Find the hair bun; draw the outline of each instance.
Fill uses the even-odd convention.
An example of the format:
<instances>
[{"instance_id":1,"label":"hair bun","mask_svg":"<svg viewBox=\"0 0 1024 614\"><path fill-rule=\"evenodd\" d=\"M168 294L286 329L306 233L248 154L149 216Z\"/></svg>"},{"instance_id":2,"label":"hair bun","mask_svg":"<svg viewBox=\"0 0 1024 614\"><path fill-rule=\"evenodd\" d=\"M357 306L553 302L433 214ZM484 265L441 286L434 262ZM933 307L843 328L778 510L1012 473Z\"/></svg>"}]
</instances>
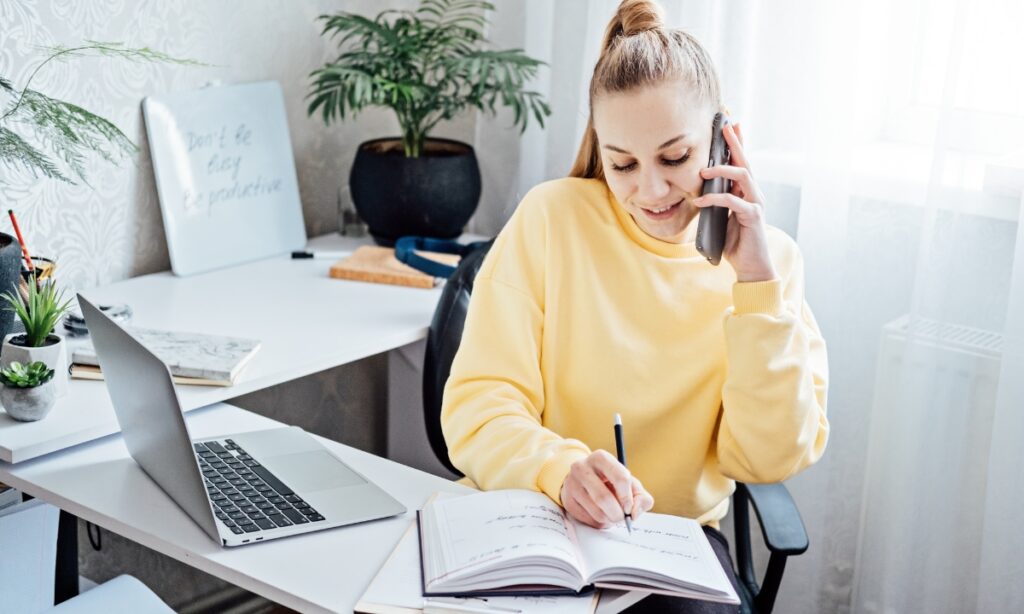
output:
<instances>
[{"instance_id":1,"label":"hair bun","mask_svg":"<svg viewBox=\"0 0 1024 614\"><path fill-rule=\"evenodd\" d=\"M627 37L645 32L662 28L664 23L661 7L655 2L651 0L623 0L618 7L616 12L610 21L605 32L603 48L609 50L619 37Z\"/></svg>"},{"instance_id":2,"label":"hair bun","mask_svg":"<svg viewBox=\"0 0 1024 614\"><path fill-rule=\"evenodd\" d=\"M663 27L664 19L660 5L650 0L625 0L619 5L616 16L622 27L622 35L629 36Z\"/></svg>"}]
</instances>

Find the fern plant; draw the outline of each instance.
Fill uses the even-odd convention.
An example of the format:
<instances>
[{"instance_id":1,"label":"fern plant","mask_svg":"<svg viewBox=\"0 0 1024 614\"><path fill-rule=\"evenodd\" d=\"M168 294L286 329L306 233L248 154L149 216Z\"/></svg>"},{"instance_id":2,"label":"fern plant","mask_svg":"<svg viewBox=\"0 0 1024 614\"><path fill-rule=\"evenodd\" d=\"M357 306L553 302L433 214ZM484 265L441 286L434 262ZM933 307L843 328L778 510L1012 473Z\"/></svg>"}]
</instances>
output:
<instances>
[{"instance_id":1,"label":"fern plant","mask_svg":"<svg viewBox=\"0 0 1024 614\"><path fill-rule=\"evenodd\" d=\"M30 388L39 386L51 380L55 374L54 370L41 361L36 361L26 364L14 361L6 368L0 370L0 382L5 386L13 388Z\"/></svg>"},{"instance_id":2,"label":"fern plant","mask_svg":"<svg viewBox=\"0 0 1024 614\"><path fill-rule=\"evenodd\" d=\"M495 9L490 2L471 0L422 0L416 11L385 10L372 19L348 12L318 17L324 22L323 35L336 39L340 52L336 59L311 73L312 82L308 112L311 116L319 110L325 123L357 113L368 106L386 106L395 112L402 130L402 140L406 157L419 157L428 134L440 121L451 119L468 106L494 114L496 103L512 108L515 114L514 123L525 131L531 114L542 127L551 110L538 92L524 90L524 86L544 63L526 56L521 49L496 50L483 49L486 12Z\"/></svg>"},{"instance_id":3,"label":"fern plant","mask_svg":"<svg viewBox=\"0 0 1024 614\"><path fill-rule=\"evenodd\" d=\"M33 274L29 279L24 297L20 292L5 292L0 298L9 304L8 309L14 311L21 320L25 328L26 341L25 345L29 347L42 347L59 320L71 308L71 299L64 300L63 291L58 289L53 280L38 282Z\"/></svg>"},{"instance_id":4,"label":"fern plant","mask_svg":"<svg viewBox=\"0 0 1024 614\"><path fill-rule=\"evenodd\" d=\"M182 64L203 65L193 60L179 59L148 48L129 48L120 43L89 41L78 47L46 47L49 54L30 74L23 87L19 89L8 79L0 75L0 164L72 184L78 181L86 183L84 167L87 153L94 152L108 162L115 164L138 151L135 144L113 123L77 105L47 96L29 87L39 71L51 62L82 55L99 55L136 61L167 62Z\"/></svg>"}]
</instances>

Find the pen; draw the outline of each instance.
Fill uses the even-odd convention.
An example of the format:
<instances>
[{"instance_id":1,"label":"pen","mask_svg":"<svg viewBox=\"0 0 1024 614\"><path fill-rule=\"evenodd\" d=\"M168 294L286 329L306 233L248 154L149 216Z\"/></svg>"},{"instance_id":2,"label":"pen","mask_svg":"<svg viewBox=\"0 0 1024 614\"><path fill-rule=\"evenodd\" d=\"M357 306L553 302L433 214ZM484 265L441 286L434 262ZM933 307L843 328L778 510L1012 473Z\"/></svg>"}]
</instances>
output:
<instances>
[{"instance_id":1,"label":"pen","mask_svg":"<svg viewBox=\"0 0 1024 614\"><path fill-rule=\"evenodd\" d=\"M35 273L35 269L25 243L14 213L12 209L9 209L8 212L17 237L21 246L23 256L28 267L29 272L33 274Z\"/></svg>"},{"instance_id":2,"label":"pen","mask_svg":"<svg viewBox=\"0 0 1024 614\"><path fill-rule=\"evenodd\" d=\"M340 259L351 255L352 251L294 251L290 254L292 259Z\"/></svg>"},{"instance_id":3,"label":"pen","mask_svg":"<svg viewBox=\"0 0 1024 614\"><path fill-rule=\"evenodd\" d=\"M423 610L424 614L443 614L449 612L484 614L491 614L495 612L504 612L520 614L522 610L491 605L485 603L480 605L476 605L451 601L446 601L436 598L428 598L423 600Z\"/></svg>"},{"instance_id":4,"label":"pen","mask_svg":"<svg viewBox=\"0 0 1024 614\"><path fill-rule=\"evenodd\" d=\"M614 430L618 461L625 467L626 465L625 449L621 418L620 414L616 412ZM631 513L625 513L625 522L628 532L632 534L631 517Z\"/></svg>"}]
</instances>

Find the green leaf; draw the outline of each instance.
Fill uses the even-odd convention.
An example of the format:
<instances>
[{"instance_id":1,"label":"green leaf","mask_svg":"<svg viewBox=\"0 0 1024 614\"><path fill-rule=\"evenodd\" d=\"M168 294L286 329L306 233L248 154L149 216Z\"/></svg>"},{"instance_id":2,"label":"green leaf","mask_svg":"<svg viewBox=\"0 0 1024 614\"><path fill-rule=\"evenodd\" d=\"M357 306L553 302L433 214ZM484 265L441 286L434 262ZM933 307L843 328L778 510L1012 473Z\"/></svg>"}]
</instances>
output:
<instances>
[{"instance_id":1,"label":"green leaf","mask_svg":"<svg viewBox=\"0 0 1024 614\"><path fill-rule=\"evenodd\" d=\"M6 166L13 168L20 167L30 172L37 177L41 174L46 177L72 183L55 165L46 155L25 141L22 137L5 127L0 126L0 161Z\"/></svg>"},{"instance_id":2,"label":"green leaf","mask_svg":"<svg viewBox=\"0 0 1024 614\"><path fill-rule=\"evenodd\" d=\"M0 163L8 167L25 169L34 174L75 184L69 175L86 184L84 164L87 154L95 153L111 164L135 154L138 148L113 123L79 106L46 96L30 87L32 80L47 63L88 55L98 55L134 61L163 62L191 65L207 65L194 60L176 58L147 47L133 48L114 42L89 41L77 47L54 46L42 48L48 55L30 74L20 91L7 79L0 77L0 93L11 99L8 104L0 104ZM71 171L67 174L57 166L59 160Z\"/></svg>"},{"instance_id":3,"label":"green leaf","mask_svg":"<svg viewBox=\"0 0 1024 614\"><path fill-rule=\"evenodd\" d=\"M45 383L54 377L55 371L39 360L26 365L14 360L7 368L0 370L0 383L7 386L23 388L34 387Z\"/></svg>"},{"instance_id":4,"label":"green leaf","mask_svg":"<svg viewBox=\"0 0 1024 614\"><path fill-rule=\"evenodd\" d=\"M532 117L543 125L542 117L551 113L546 104L536 105L523 88L543 63L528 57L519 48L497 51L482 48L488 12L494 9L493 3L474 0L422 0L414 12L390 10L382 11L373 19L343 12L318 18L324 23L323 34L338 44L338 58L311 72L307 111L309 115L319 112L325 124L370 106L391 107L401 124L406 155L418 155L423 140L439 120L453 118L468 107L495 112L496 100L514 109L517 124L525 128Z\"/></svg>"},{"instance_id":5,"label":"green leaf","mask_svg":"<svg viewBox=\"0 0 1024 614\"><path fill-rule=\"evenodd\" d=\"M59 320L71 308L71 299L64 299L63 290L58 290L54 281L37 282L33 274L29 279L27 296L21 296L17 291L1 294L0 298L8 303L8 310L14 311L24 325L28 346L39 347L43 345Z\"/></svg>"}]
</instances>

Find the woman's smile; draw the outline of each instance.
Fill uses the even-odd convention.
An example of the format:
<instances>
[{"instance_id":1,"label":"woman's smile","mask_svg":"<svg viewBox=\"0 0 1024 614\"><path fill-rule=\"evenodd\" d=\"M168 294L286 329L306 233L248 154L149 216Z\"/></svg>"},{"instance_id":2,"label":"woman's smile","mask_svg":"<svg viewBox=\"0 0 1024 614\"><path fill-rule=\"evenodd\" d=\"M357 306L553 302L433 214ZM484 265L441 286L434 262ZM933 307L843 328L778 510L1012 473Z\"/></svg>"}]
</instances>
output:
<instances>
[{"instance_id":1,"label":"woman's smile","mask_svg":"<svg viewBox=\"0 0 1024 614\"><path fill-rule=\"evenodd\" d=\"M679 200L672 204L661 207L639 207L647 218L653 221L661 221L666 220L672 217L678 212L683 201Z\"/></svg>"}]
</instances>

